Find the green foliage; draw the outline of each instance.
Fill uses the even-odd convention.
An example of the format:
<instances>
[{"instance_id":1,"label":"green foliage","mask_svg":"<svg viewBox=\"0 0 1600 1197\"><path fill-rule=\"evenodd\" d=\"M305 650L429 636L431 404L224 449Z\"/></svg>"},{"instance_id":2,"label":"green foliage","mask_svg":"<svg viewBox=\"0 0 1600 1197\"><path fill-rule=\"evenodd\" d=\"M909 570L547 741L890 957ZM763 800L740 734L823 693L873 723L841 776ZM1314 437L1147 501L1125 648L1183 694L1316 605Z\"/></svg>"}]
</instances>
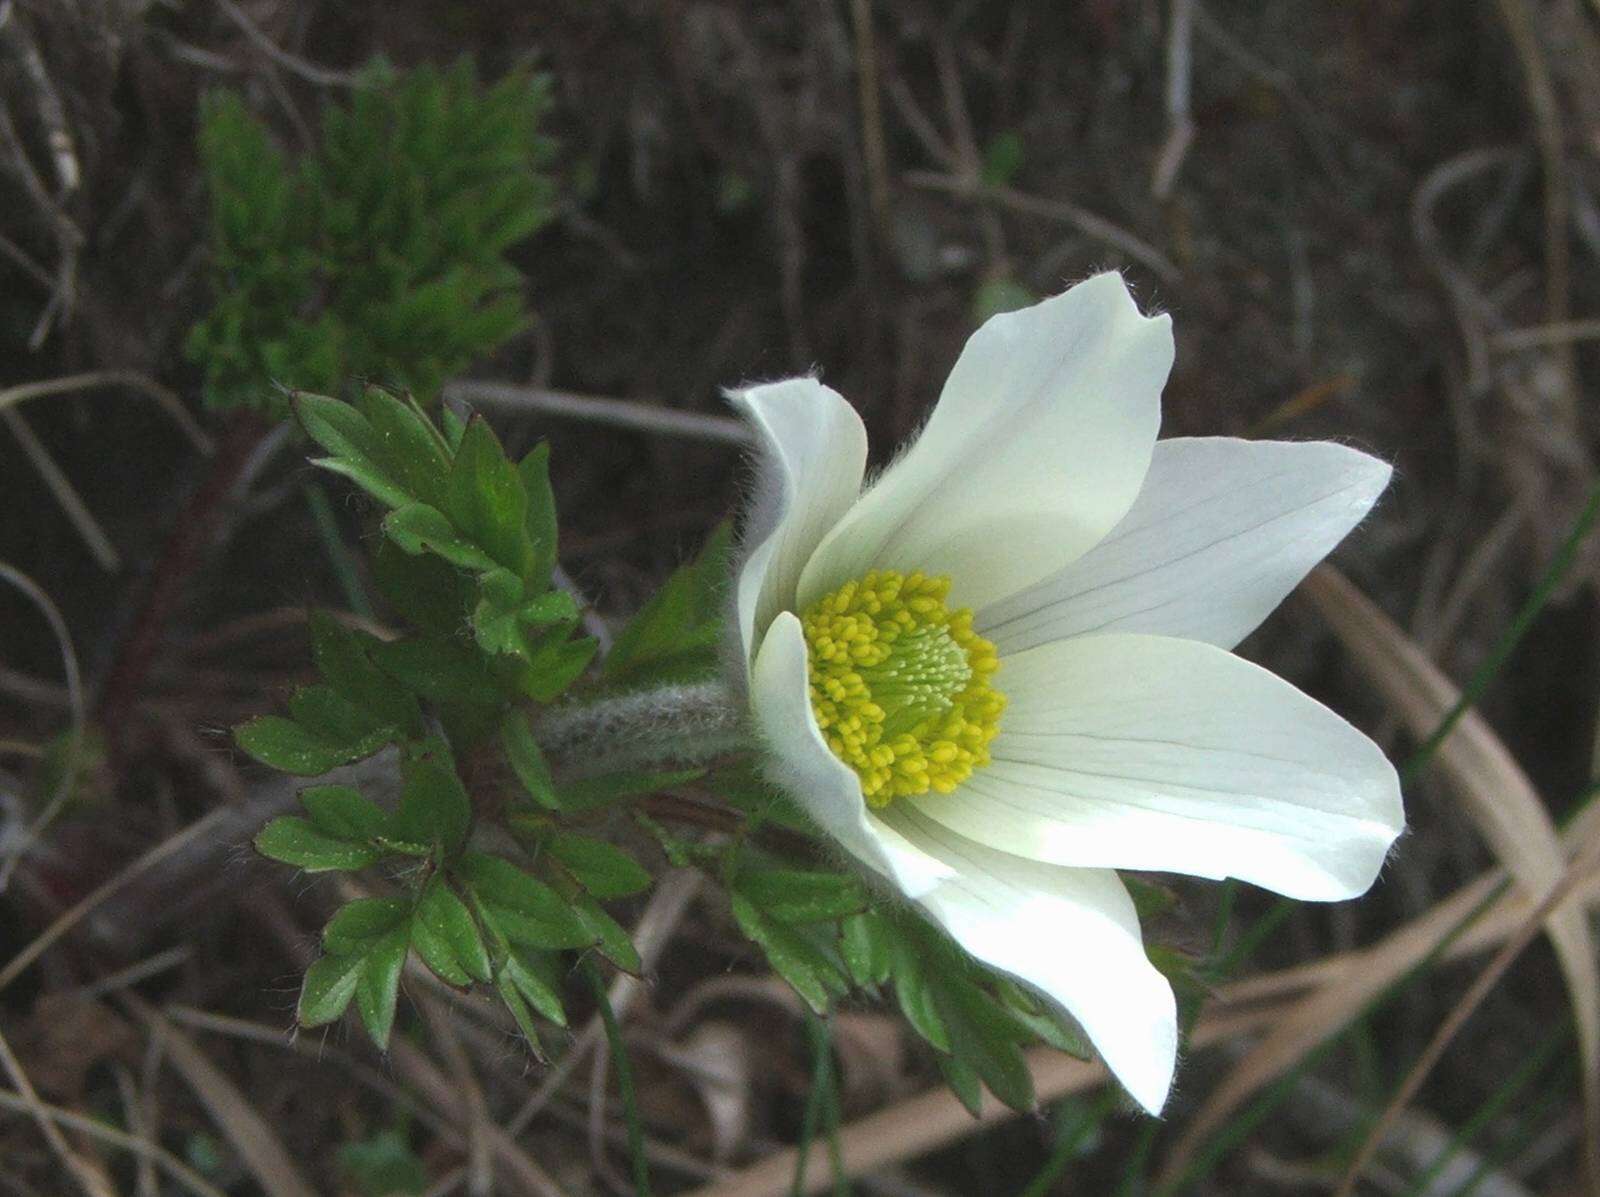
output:
<instances>
[{"instance_id":1,"label":"green foliage","mask_svg":"<svg viewBox=\"0 0 1600 1197\"><path fill-rule=\"evenodd\" d=\"M284 154L237 94L221 91L206 97L201 114L200 152L211 200L210 248L215 305L191 332L186 351L205 371L207 401L217 407L250 407L282 414L281 387L330 391L352 377L379 377L431 398L445 379L519 330L525 322L519 277L503 255L550 219L554 191L543 170L552 149L538 128L550 102L546 79L517 72L489 88L479 83L469 62L445 70L427 66L399 73L379 63L368 69L349 106L325 109L319 145L296 161Z\"/></svg>"},{"instance_id":2,"label":"green foliage","mask_svg":"<svg viewBox=\"0 0 1600 1197\"><path fill-rule=\"evenodd\" d=\"M566 1022L557 979L570 970L559 953L592 950L625 970L641 967L627 934L599 903L644 890L651 878L638 862L605 842L565 831L554 818L692 775L628 772L557 786L533 736L527 706L557 699L588 669L595 643L574 635L580 616L571 598L550 586L556 551L556 519L543 446L514 463L485 422L444 413L437 424L413 400L370 387L353 404L309 393L297 397L295 409L309 436L328 454L317 463L353 481L387 511L373 567L379 590L413 630L385 641L317 612L310 617L312 659L321 678L292 696L288 714L253 719L235 732L241 747L263 762L288 772L313 776L395 744L402 786L393 808L382 807L348 785L313 786L300 795L305 814L275 818L256 838L262 854L309 872L384 868L395 895L350 902L324 932L324 954L306 974L299 1007L300 1022L311 1027L335 1020L354 1002L371 1036L382 1045L393 1029L403 965L410 953L448 985L493 985L536 1052L540 1049L537 1019ZM470 848L476 812L456 758L484 749L501 751L523 793L512 794L504 825L521 843L519 860Z\"/></svg>"},{"instance_id":3,"label":"green foliage","mask_svg":"<svg viewBox=\"0 0 1600 1197\"><path fill-rule=\"evenodd\" d=\"M678 569L620 635L607 656L603 670L608 680L632 685L692 681L714 674L718 667L717 650L722 638L726 588L730 574L731 528L724 523L715 530L696 560Z\"/></svg>"}]
</instances>

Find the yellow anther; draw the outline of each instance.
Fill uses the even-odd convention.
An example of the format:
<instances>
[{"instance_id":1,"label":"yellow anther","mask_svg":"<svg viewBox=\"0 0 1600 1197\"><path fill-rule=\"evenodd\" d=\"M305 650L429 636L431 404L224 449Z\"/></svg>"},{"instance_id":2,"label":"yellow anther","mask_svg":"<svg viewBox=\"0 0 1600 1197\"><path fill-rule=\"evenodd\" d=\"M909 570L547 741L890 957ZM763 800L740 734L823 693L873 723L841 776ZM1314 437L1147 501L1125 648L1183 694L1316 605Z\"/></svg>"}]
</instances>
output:
<instances>
[{"instance_id":1,"label":"yellow anther","mask_svg":"<svg viewBox=\"0 0 1600 1197\"><path fill-rule=\"evenodd\" d=\"M820 728L830 749L858 774L868 804L885 807L896 798L930 792L950 793L975 770L989 762L989 745L997 732L1006 697L990 684L999 664L994 645L972 631L972 611L948 609L949 578L875 570L816 601L801 617L809 656L810 698Z\"/></svg>"}]
</instances>

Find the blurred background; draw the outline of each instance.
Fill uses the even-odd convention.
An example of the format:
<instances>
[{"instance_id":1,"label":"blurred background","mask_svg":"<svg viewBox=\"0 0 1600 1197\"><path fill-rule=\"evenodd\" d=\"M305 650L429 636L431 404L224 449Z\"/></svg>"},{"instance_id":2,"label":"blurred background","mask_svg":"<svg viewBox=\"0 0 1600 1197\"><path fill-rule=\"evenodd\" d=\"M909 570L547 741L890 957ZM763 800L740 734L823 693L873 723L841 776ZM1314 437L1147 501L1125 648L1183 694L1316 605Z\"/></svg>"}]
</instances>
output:
<instances>
[{"instance_id":1,"label":"blurred background","mask_svg":"<svg viewBox=\"0 0 1600 1197\"><path fill-rule=\"evenodd\" d=\"M1243 649L1371 731L1408 770L1411 829L1377 889L1360 904L1285 909L1251 889L1181 884L1150 936L1207 964L1211 993L1166 1117L1152 1122L1104 1096L1087 1065L1052 1071L1038 1115L971 1121L891 1009L848 1007L834 1026L840 1144L858 1194L1332 1193L1364 1140L1377 1148L1357 1193L1578 1194L1600 1005L1584 881L1563 869L1592 840L1600 645L1593 536L1600 282L1600 7L1585 0L1160 0L448 3L417 0L5 0L0 9L0 590L0 1190L17 1193L626 1193L619 1116L581 1028L566 1066L534 1066L493 1012L424 994L387 1059L346 1028L291 1037L295 987L338 891L252 859L248 837L292 792L230 749L228 726L273 707L308 671L306 608L359 609L368 511L273 420L271 381L300 383L295 347L241 375L220 364L269 299L225 307L239 276L215 208L227 150L254 128L288 165L316 158L329 112L348 110L379 56L396 72L469 60L485 83L531 71L539 215L493 248L516 270L492 283L523 306L505 332L398 380L482 408L512 448L550 440L565 573L603 622L624 621L729 512L747 475L718 388L813 370L857 404L881 459L922 420L965 338L982 319L1114 266L1175 323L1177 363L1165 397L1165 433L1340 439L1395 462L1395 485L1308 597L1292 600ZM651 979L625 1005L659 1191L790 1192L793 1161L756 1162L801 1137L816 1059L795 999L763 972L718 902L677 885L621 909L656 945ZM1576 886L1559 954L1544 935L1502 963L1543 891ZM385 358L342 333L332 370L391 380ZM1492 963L1494 983L1432 1064L1428 1045ZM336 273L284 309L307 327L335 308ZM201 119L219 88L238 99L234 127ZM825 1150L806 1170L806 1191L838 1191ZM1474 712L1437 738L1463 687Z\"/></svg>"}]
</instances>

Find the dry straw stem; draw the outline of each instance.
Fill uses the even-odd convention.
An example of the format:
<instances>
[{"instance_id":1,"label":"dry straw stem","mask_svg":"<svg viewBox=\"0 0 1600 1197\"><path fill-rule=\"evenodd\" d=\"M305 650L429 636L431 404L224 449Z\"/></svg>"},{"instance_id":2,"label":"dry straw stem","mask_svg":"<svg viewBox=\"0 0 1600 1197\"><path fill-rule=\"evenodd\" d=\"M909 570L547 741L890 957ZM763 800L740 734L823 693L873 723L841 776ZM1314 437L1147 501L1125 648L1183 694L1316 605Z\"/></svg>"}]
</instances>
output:
<instances>
[{"instance_id":1,"label":"dry straw stem","mask_svg":"<svg viewBox=\"0 0 1600 1197\"><path fill-rule=\"evenodd\" d=\"M1392 1127L1462 1027L1498 983L1516 958L1538 934L1542 923L1572 897L1579 883L1600 863L1600 840L1593 841L1568 868L1560 884L1550 891L1491 960L1439 1028L1369 1132L1343 1178L1335 1197L1352 1197L1355 1185ZM1591 1183L1600 1177L1594 1167L1592 1134L1587 1143Z\"/></svg>"},{"instance_id":2,"label":"dry straw stem","mask_svg":"<svg viewBox=\"0 0 1600 1197\"><path fill-rule=\"evenodd\" d=\"M101 370L20 384L0 390L0 409L11 407L32 399L90 389L119 387L134 390L151 398L203 455L210 456L215 448L213 440L190 414L177 393L136 371L122 370Z\"/></svg>"},{"instance_id":3,"label":"dry straw stem","mask_svg":"<svg viewBox=\"0 0 1600 1197\"><path fill-rule=\"evenodd\" d=\"M1017 1114L985 1093L981 1112L975 1119L942 1085L846 1125L838 1135L844 1173L853 1177L935 1150ZM794 1192L815 1193L833 1187L829 1144L819 1140L810 1145L803 1185L797 1189L792 1185L800 1155L793 1147L779 1151L743 1171L692 1192L688 1197L777 1197ZM1040 1103L1103 1086L1109 1078L1102 1064L1078 1059L1048 1048L1033 1048L1026 1057ZM1207 1015L1200 1020L1189 1039L1190 1049L1200 1049L1262 1028L1282 1012L1275 1006L1248 1011Z\"/></svg>"},{"instance_id":4,"label":"dry straw stem","mask_svg":"<svg viewBox=\"0 0 1600 1197\"><path fill-rule=\"evenodd\" d=\"M148 1159L196 1197L228 1197L223 1192L167 1151L143 1139L110 1126L100 1120L42 1102L30 1103L17 1093L0 1089L0 1108L21 1112L37 1112L48 1118L50 1122Z\"/></svg>"},{"instance_id":5,"label":"dry straw stem","mask_svg":"<svg viewBox=\"0 0 1600 1197\"><path fill-rule=\"evenodd\" d=\"M226 1077L186 1035L132 994L124 995L124 1004L146 1025L164 1053L231 1144L268 1197L316 1197L316 1191L299 1172L283 1142L237 1086Z\"/></svg>"},{"instance_id":6,"label":"dry straw stem","mask_svg":"<svg viewBox=\"0 0 1600 1197\"><path fill-rule=\"evenodd\" d=\"M506 382L464 380L446 384L443 393L445 399L512 414L537 414L605 425L647 434L678 437L744 446L752 442L747 427L735 417L688 411L604 396L580 394Z\"/></svg>"},{"instance_id":7,"label":"dry straw stem","mask_svg":"<svg viewBox=\"0 0 1600 1197\"><path fill-rule=\"evenodd\" d=\"M0 970L0 990L4 990L44 952L86 916L133 880L190 844L200 839L232 816L231 808L219 807L152 848L67 910Z\"/></svg>"},{"instance_id":8,"label":"dry straw stem","mask_svg":"<svg viewBox=\"0 0 1600 1197\"><path fill-rule=\"evenodd\" d=\"M1433 757L1481 834L1521 890L1537 899L1558 885L1566 872L1567 854L1545 805L1529 778L1480 714L1468 710ZM1361 670L1418 738L1427 737L1461 698L1458 689L1410 638L1332 566L1322 566L1309 578L1304 591L1341 640ZM1574 905L1552 911L1545 925L1566 975L1577 1024L1586 1095L1593 1108L1600 1093L1600 958L1584 912Z\"/></svg>"},{"instance_id":9,"label":"dry straw stem","mask_svg":"<svg viewBox=\"0 0 1600 1197\"><path fill-rule=\"evenodd\" d=\"M1307 981L1317 986L1238 1062L1191 1119L1164 1164L1162 1184L1178 1177L1196 1149L1254 1093L1285 1073L1313 1049L1350 1023L1370 1002L1443 943L1492 896L1500 877L1490 874L1475 881L1369 949L1232 986L1229 994L1242 999L1263 996L1285 983ZM1568 856L1530 782L1480 715L1468 711L1434 757L1518 889L1466 929L1451 945L1450 955L1471 953L1512 934L1529 909L1561 881ZM1332 566L1315 571L1303 589L1371 681L1417 736L1427 736L1456 704L1458 691L1409 639ZM1596 965L1584 911L1575 903L1551 915L1546 923L1566 971L1579 1028L1586 1096L1593 1105L1597 1015ZM1593 807L1568 830L1567 842L1580 848L1600 832L1600 818Z\"/></svg>"}]
</instances>

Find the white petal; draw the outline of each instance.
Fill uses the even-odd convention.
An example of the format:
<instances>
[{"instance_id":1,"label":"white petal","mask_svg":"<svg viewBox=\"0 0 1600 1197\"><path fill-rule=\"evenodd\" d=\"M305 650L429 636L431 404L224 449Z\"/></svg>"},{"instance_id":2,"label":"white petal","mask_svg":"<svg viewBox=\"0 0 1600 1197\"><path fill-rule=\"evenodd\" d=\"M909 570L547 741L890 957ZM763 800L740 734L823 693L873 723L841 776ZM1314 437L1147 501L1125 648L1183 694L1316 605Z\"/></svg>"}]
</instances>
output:
<instances>
[{"instance_id":1,"label":"white petal","mask_svg":"<svg viewBox=\"0 0 1600 1197\"><path fill-rule=\"evenodd\" d=\"M1133 903L1116 873L1102 869L1064 869L997 852L954 833L898 803L888 817L915 844L953 866L958 875L922 896L921 904L972 956L1025 982L1062 1006L1081 1026L1118 1080L1150 1113L1158 1113L1166 1099L1175 1066L1177 1036L1175 1000L1169 983L1150 963L1144 951Z\"/></svg>"},{"instance_id":2,"label":"white petal","mask_svg":"<svg viewBox=\"0 0 1600 1197\"><path fill-rule=\"evenodd\" d=\"M729 402L750 421L759 441L757 489L744 535L747 552L735 581L738 629L746 661L754 653L760 634L780 609L790 608L802 567L820 541L859 494L865 468L868 438L858 414L838 393L810 378L798 378L728 393Z\"/></svg>"},{"instance_id":3,"label":"white petal","mask_svg":"<svg viewBox=\"0 0 1600 1197\"><path fill-rule=\"evenodd\" d=\"M950 867L908 843L899 832L887 826L866 807L857 775L830 751L820 734L810 705L805 644L799 619L791 612L781 612L766 632L755 661L751 683L752 712L773 781L800 804L807 814L850 854L891 882L908 897L918 897L953 872Z\"/></svg>"},{"instance_id":4,"label":"white petal","mask_svg":"<svg viewBox=\"0 0 1600 1197\"><path fill-rule=\"evenodd\" d=\"M1366 514L1391 477L1388 464L1334 442L1256 442L1226 438L1177 438L1158 442L1144 486L1130 511L1105 539L1054 577L980 611L975 626L1005 654L1071 636L1109 631L1138 632L1202 640L1230 649L1252 631Z\"/></svg>"},{"instance_id":5,"label":"white petal","mask_svg":"<svg viewBox=\"0 0 1600 1197\"><path fill-rule=\"evenodd\" d=\"M914 798L919 810L956 831L999 849L1062 865L1168 871L1212 878L1235 877L1298 899L1333 900L1357 896L1369 887L1404 822L1397 774L1377 746L1345 720L1267 671L1210 644L1159 637L1116 633L1048 644L1003 659L995 681L1010 699L989 765L977 771L953 794Z\"/></svg>"},{"instance_id":6,"label":"white petal","mask_svg":"<svg viewBox=\"0 0 1600 1197\"><path fill-rule=\"evenodd\" d=\"M1173 358L1170 320L1141 316L1119 275L1105 273L1025 310L993 317L970 338L923 433L827 536L800 578L802 606L875 567L951 575L953 604L980 608L1057 572L1097 543L1128 510L1140 489L1160 421L1159 396Z\"/></svg>"}]
</instances>

